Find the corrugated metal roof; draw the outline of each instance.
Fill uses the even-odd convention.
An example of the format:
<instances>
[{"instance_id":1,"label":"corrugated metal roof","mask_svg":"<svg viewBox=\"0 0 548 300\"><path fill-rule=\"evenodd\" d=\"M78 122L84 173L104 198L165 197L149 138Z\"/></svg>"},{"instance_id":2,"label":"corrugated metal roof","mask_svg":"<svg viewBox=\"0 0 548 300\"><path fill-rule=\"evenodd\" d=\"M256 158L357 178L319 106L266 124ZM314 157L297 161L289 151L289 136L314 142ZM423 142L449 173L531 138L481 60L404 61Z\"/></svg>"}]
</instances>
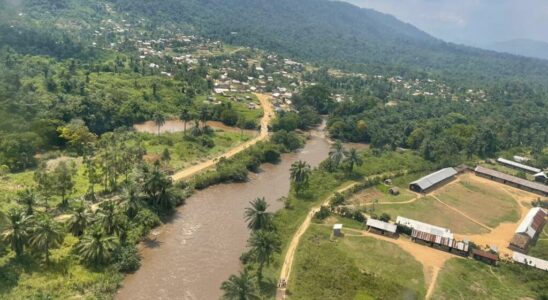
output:
<instances>
[{"instance_id":1,"label":"corrugated metal roof","mask_svg":"<svg viewBox=\"0 0 548 300\"><path fill-rule=\"evenodd\" d=\"M481 166L477 166L474 172L497 178L516 184L538 191L548 194L548 186L513 176L500 172L493 170Z\"/></svg>"},{"instance_id":2,"label":"corrugated metal roof","mask_svg":"<svg viewBox=\"0 0 548 300\"><path fill-rule=\"evenodd\" d=\"M438 171L421 178L411 183L411 185L415 185L419 186L422 190L425 190L444 180L445 180L454 176L458 173L457 172L454 168L445 168Z\"/></svg>"},{"instance_id":3,"label":"corrugated metal roof","mask_svg":"<svg viewBox=\"0 0 548 300\"><path fill-rule=\"evenodd\" d=\"M366 225L372 227L386 231L393 233L396 233L397 229L397 225L393 224L370 218L369 220L368 218Z\"/></svg>"},{"instance_id":4,"label":"corrugated metal roof","mask_svg":"<svg viewBox=\"0 0 548 300\"><path fill-rule=\"evenodd\" d=\"M403 225L416 230L434 235L441 236L441 237L453 239L453 235L449 229L444 228L429 224L414 220L403 217L398 216L395 223Z\"/></svg>"},{"instance_id":5,"label":"corrugated metal roof","mask_svg":"<svg viewBox=\"0 0 548 300\"><path fill-rule=\"evenodd\" d=\"M530 238L534 238L536 234L537 230L538 230L544 225L545 219L547 213L542 207L537 207L530 210L524 219L520 224L516 230L516 233L527 234Z\"/></svg>"},{"instance_id":6,"label":"corrugated metal roof","mask_svg":"<svg viewBox=\"0 0 548 300\"><path fill-rule=\"evenodd\" d=\"M518 252L514 252L513 255L513 260L516 262L524 264L543 270L548 271L548 261L537 258L523 254Z\"/></svg>"},{"instance_id":7,"label":"corrugated metal roof","mask_svg":"<svg viewBox=\"0 0 548 300\"><path fill-rule=\"evenodd\" d=\"M334 224L333 227L334 230L341 230L343 226L343 224Z\"/></svg>"},{"instance_id":8,"label":"corrugated metal roof","mask_svg":"<svg viewBox=\"0 0 548 300\"><path fill-rule=\"evenodd\" d=\"M513 167L517 168L533 173L538 173L542 171L541 169L536 168L529 166L513 161L502 158L498 158L497 161L498 162L502 164L509 165Z\"/></svg>"},{"instance_id":9,"label":"corrugated metal roof","mask_svg":"<svg viewBox=\"0 0 548 300\"><path fill-rule=\"evenodd\" d=\"M475 255L486 258L491 260L498 261L499 257L497 255L493 254L492 253L477 249L473 249L472 252L473 255Z\"/></svg>"}]
</instances>

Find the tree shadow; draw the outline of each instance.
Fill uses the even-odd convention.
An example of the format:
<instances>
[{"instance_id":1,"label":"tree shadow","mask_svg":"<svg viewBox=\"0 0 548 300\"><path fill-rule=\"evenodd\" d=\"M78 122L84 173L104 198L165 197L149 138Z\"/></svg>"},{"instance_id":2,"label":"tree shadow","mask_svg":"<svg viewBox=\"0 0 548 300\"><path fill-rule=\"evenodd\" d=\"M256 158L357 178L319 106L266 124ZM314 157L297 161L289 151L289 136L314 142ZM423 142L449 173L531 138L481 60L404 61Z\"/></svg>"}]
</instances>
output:
<instances>
[{"instance_id":1,"label":"tree shadow","mask_svg":"<svg viewBox=\"0 0 548 300\"><path fill-rule=\"evenodd\" d=\"M159 241L155 238L146 237L143 241L143 244L146 248L153 249L160 247L163 243Z\"/></svg>"},{"instance_id":2,"label":"tree shadow","mask_svg":"<svg viewBox=\"0 0 548 300\"><path fill-rule=\"evenodd\" d=\"M265 295L269 298L274 297L276 296L277 288L277 283L276 279L272 278L264 278L259 284L259 286L261 293Z\"/></svg>"}]
</instances>

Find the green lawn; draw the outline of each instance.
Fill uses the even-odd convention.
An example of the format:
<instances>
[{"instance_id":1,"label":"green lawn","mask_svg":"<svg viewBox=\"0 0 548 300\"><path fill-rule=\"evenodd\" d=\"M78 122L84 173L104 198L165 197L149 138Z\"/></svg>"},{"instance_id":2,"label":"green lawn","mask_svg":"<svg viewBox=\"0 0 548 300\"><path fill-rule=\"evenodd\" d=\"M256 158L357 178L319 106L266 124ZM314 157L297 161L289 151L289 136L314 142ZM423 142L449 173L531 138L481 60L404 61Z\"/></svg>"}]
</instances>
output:
<instances>
[{"instance_id":1,"label":"green lawn","mask_svg":"<svg viewBox=\"0 0 548 300\"><path fill-rule=\"evenodd\" d=\"M490 185L484 185L475 181L475 175L467 174L460 177L460 181L443 187L435 192L438 198L446 203L488 226L492 228L497 227L500 223L509 222L517 222L520 218L518 205L514 199L498 187Z\"/></svg>"},{"instance_id":2,"label":"green lawn","mask_svg":"<svg viewBox=\"0 0 548 300\"><path fill-rule=\"evenodd\" d=\"M425 291L424 277L421 264L410 255L394 244L370 238L360 237L348 237L334 239L330 238L331 228L313 224L303 237L297 251L292 277L289 283L290 299L419 299L424 297Z\"/></svg>"},{"instance_id":3,"label":"green lawn","mask_svg":"<svg viewBox=\"0 0 548 300\"><path fill-rule=\"evenodd\" d=\"M414 219L423 222L451 229L452 232L463 234L474 234L487 233L486 229L471 221L440 203L433 198L427 196L416 201L410 204L384 205L375 205L375 212L378 216L383 213L387 213L394 219L398 216Z\"/></svg>"},{"instance_id":4,"label":"green lawn","mask_svg":"<svg viewBox=\"0 0 548 300\"><path fill-rule=\"evenodd\" d=\"M497 267L493 267L484 263L474 260L452 259L447 262L439 275L436 288L434 292L433 299L547 299L541 296L548 297L548 272L516 264L511 264L503 263Z\"/></svg>"}]
</instances>

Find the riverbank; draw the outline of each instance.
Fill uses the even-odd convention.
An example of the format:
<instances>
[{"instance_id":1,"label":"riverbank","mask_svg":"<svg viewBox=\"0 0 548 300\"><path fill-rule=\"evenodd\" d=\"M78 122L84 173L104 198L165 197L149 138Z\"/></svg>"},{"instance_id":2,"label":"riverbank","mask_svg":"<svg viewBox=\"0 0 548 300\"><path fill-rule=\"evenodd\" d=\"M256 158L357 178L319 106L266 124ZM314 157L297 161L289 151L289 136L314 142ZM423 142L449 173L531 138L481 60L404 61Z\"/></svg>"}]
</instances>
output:
<instances>
[{"instance_id":1,"label":"riverbank","mask_svg":"<svg viewBox=\"0 0 548 300\"><path fill-rule=\"evenodd\" d=\"M251 175L248 182L217 185L196 193L187 200L185 205L178 208L176 214L163 226L154 231L153 239L143 242L141 253L143 258L141 267L137 272L126 277L117 295L117 299L216 299L221 296L220 285L229 275L238 271L241 267L239 257L246 247L246 241L249 235L243 216L244 208L248 206L248 202L258 197L265 197L272 212L282 208L283 204L278 199L288 195L290 189L289 170L292 163L299 160L304 160L315 167L328 156L329 144L321 132L313 132L303 149L295 153L283 154L280 164L264 164L259 173Z\"/></svg>"}]
</instances>

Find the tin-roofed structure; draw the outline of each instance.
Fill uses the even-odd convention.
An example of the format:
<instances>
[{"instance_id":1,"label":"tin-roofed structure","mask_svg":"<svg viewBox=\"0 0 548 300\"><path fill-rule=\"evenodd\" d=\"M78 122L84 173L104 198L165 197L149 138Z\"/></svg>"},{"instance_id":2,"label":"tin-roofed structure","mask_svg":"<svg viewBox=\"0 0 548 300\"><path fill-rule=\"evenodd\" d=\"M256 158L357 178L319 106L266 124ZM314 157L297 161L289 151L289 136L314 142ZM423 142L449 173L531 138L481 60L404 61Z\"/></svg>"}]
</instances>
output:
<instances>
[{"instance_id":1,"label":"tin-roofed structure","mask_svg":"<svg viewBox=\"0 0 548 300\"><path fill-rule=\"evenodd\" d=\"M441 236L441 237L453 239L453 235L450 230L445 228L429 224L414 220L399 216L396 218L396 223L410 228L419 231L431 234L437 236Z\"/></svg>"},{"instance_id":2,"label":"tin-roofed structure","mask_svg":"<svg viewBox=\"0 0 548 300\"><path fill-rule=\"evenodd\" d=\"M457 175L457 171L453 168L445 168L438 171L421 178L415 181L410 184L409 188L415 192L424 193L431 190L436 187L452 179Z\"/></svg>"},{"instance_id":3,"label":"tin-roofed structure","mask_svg":"<svg viewBox=\"0 0 548 300\"><path fill-rule=\"evenodd\" d=\"M475 170L476 175L483 177L515 187L521 189L544 196L548 196L548 186L535 182L513 176L500 172L493 170L481 166L477 166Z\"/></svg>"},{"instance_id":4,"label":"tin-roofed structure","mask_svg":"<svg viewBox=\"0 0 548 300\"><path fill-rule=\"evenodd\" d=\"M509 167L523 171L534 174L541 172L543 170L533 167L529 166L510 160L509 160L502 158L498 158L497 161L499 163Z\"/></svg>"},{"instance_id":5,"label":"tin-roofed structure","mask_svg":"<svg viewBox=\"0 0 548 300\"><path fill-rule=\"evenodd\" d=\"M483 261L490 264L496 265L499 259L499 257L497 255L493 254L492 253L477 249L473 249L472 251L472 255L474 259L478 260Z\"/></svg>"},{"instance_id":6,"label":"tin-roofed structure","mask_svg":"<svg viewBox=\"0 0 548 300\"><path fill-rule=\"evenodd\" d=\"M370 229L374 229L382 234L388 233L391 235L395 235L397 231L397 225L386 222L379 220L369 218L366 223L366 226Z\"/></svg>"},{"instance_id":7,"label":"tin-roofed structure","mask_svg":"<svg viewBox=\"0 0 548 300\"><path fill-rule=\"evenodd\" d=\"M516 230L515 234L510 243L510 247L519 250L523 251L527 249L532 240L534 240L542 230L543 227L546 221L547 211L539 207L537 207L530 210L524 219L520 224Z\"/></svg>"},{"instance_id":8,"label":"tin-roofed structure","mask_svg":"<svg viewBox=\"0 0 548 300\"><path fill-rule=\"evenodd\" d=\"M514 252L512 257L514 261L520 263L543 270L548 271L548 261L530 256L518 252Z\"/></svg>"}]
</instances>

